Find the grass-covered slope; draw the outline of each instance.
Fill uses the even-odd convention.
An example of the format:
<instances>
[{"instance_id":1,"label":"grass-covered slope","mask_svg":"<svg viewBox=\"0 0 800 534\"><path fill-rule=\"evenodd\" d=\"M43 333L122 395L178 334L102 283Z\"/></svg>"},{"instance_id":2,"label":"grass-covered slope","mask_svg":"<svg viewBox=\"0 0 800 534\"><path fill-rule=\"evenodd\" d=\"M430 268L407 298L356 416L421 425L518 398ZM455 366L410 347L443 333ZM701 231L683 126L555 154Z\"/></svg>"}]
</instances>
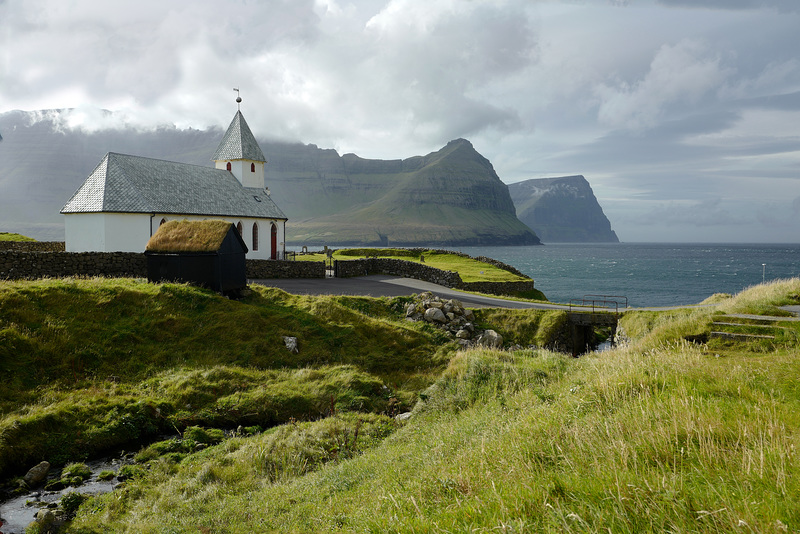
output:
<instances>
[{"instance_id":1,"label":"grass-covered slope","mask_svg":"<svg viewBox=\"0 0 800 534\"><path fill-rule=\"evenodd\" d=\"M490 162L481 156L468 141L460 139L427 156L394 161L365 160L351 154L342 157L324 150L317 160L304 162L303 171L294 166L277 164L268 175L274 200L284 208L292 223L287 226L287 242L298 244L395 245L424 246L445 244L456 245L523 245L540 244L536 235L517 219L506 185L501 182Z\"/></svg>"},{"instance_id":2,"label":"grass-covered slope","mask_svg":"<svg viewBox=\"0 0 800 534\"><path fill-rule=\"evenodd\" d=\"M17 233L4 232L0 232L0 241L30 242L37 240Z\"/></svg>"},{"instance_id":3,"label":"grass-covered slope","mask_svg":"<svg viewBox=\"0 0 800 534\"><path fill-rule=\"evenodd\" d=\"M399 259L423 264L442 270L457 271L464 282L513 282L529 280L527 277L479 260L463 255L436 250L414 249L379 248L355 248L351 249L340 249L333 251L332 258L336 260L350 260L368 257ZM325 261L328 257L323 253L314 253L312 254L300 254L295 257L300 261Z\"/></svg>"},{"instance_id":4,"label":"grass-covered slope","mask_svg":"<svg viewBox=\"0 0 800 534\"><path fill-rule=\"evenodd\" d=\"M632 340L626 347L577 359L542 351L505 352L476 350L459 353L422 396L409 423L398 429L385 419L341 417L285 426L254 437L232 439L177 462L164 458L150 462L147 474L113 493L85 503L73 527L81 532L791 532L800 524L800 483L797 451L800 444L800 393L796 381L800 368L796 341L753 352L747 344L713 347L684 340L696 333L698 321L735 309L773 306L800 300L800 280L795 279L752 290L724 300L723 306L655 316L639 311L623 320Z\"/></svg>"},{"instance_id":5,"label":"grass-covered slope","mask_svg":"<svg viewBox=\"0 0 800 534\"><path fill-rule=\"evenodd\" d=\"M228 428L244 424L266 427L292 420L313 419L342 410L391 413L410 407L418 390L430 383L446 364L450 340L433 327L403 321L405 299L366 299L355 297L296 297L274 289L254 286L252 295L235 302L205 290L177 284L152 284L139 280L66 280L0 282L0 371L4 381L0 393L0 477L45 459L54 463L85 457L163 432L176 432L191 424ZM288 351L282 336L298 337L299 354Z\"/></svg>"}]
</instances>

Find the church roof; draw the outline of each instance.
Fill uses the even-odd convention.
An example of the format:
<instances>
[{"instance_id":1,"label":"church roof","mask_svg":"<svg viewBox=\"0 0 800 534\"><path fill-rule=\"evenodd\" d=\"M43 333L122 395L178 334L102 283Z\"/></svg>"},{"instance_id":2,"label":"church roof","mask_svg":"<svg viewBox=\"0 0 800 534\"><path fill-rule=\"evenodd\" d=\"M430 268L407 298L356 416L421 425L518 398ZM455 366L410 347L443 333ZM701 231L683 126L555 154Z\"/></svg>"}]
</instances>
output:
<instances>
[{"instance_id":1,"label":"church roof","mask_svg":"<svg viewBox=\"0 0 800 534\"><path fill-rule=\"evenodd\" d=\"M241 111L237 111L222 140L212 158L213 161L230 160L238 160L242 159L262 162L266 162L264 155L242 114Z\"/></svg>"},{"instance_id":2,"label":"church roof","mask_svg":"<svg viewBox=\"0 0 800 534\"><path fill-rule=\"evenodd\" d=\"M261 189L243 187L233 174L226 170L109 152L62 209L63 214L101 212L142 213L286 219L285 215L269 196Z\"/></svg>"}]
</instances>

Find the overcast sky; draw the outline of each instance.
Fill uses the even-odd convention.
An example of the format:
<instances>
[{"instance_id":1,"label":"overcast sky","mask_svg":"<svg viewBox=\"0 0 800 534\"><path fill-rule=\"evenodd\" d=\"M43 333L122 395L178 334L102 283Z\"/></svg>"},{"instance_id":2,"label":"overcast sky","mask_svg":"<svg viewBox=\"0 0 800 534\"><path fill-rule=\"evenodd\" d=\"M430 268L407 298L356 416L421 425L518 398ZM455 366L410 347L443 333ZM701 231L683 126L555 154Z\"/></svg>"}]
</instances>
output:
<instances>
[{"instance_id":1,"label":"overcast sky","mask_svg":"<svg viewBox=\"0 0 800 534\"><path fill-rule=\"evenodd\" d=\"M311 143L368 158L397 159L436 151L453 138L466 137L492 164L507 184L531 178L579 174L585 175L622 241L800 242L800 0L262 0L120 1L0 0L0 111L74 108L69 126L95 129L124 123L144 128L167 124L193 128L226 127L236 109L234 87L241 88L242 110L256 135ZM115 110L113 117L103 117L99 109Z\"/></svg>"}]
</instances>

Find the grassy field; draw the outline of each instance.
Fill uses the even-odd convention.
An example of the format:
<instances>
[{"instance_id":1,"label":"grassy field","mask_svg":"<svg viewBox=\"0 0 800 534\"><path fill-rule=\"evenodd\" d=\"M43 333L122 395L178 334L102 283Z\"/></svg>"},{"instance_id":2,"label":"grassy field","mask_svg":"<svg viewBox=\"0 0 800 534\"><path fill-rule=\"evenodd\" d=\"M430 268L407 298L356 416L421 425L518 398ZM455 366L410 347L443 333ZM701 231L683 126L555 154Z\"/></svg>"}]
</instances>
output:
<instances>
[{"instance_id":1,"label":"grassy field","mask_svg":"<svg viewBox=\"0 0 800 534\"><path fill-rule=\"evenodd\" d=\"M543 350L453 350L452 344L430 328L402 320L403 300L291 296L276 290L260 289L240 303L185 286L90 280L1 283L0 336L11 336L22 350L6 350L0 359L14 371L11 392L5 396L0 427L0 455L14 454L16 444L61 439L70 434L89 441L134 427L175 425L173 438L143 447L133 476L114 492L84 502L70 532L487 532L788 532L800 529L800 485L797 452L800 439L799 324L780 322L787 334L770 342L687 341L708 332L712 321L728 313L777 312L776 306L800 302L800 279L757 286L735 296L717 295L709 307L663 312L629 312L620 322L631 341L613 350L576 359ZM512 339L533 343L562 321L558 312L485 311L479 320L497 324ZM124 333L126 349L104 363L102 355L114 347L96 348L99 360L76 367L66 355L100 342L108 330L93 335L81 314ZM232 420L255 413L236 436L211 440L201 449L192 445L214 427L230 428ZM294 363L275 337L290 330L301 339L301 351ZM19 353L32 353L40 373L24 374L29 363L8 360ZM414 406L411 419L400 423L391 415ZM365 344L338 336L343 328ZM21 440L17 428L31 430Z\"/></svg>"},{"instance_id":2,"label":"grassy field","mask_svg":"<svg viewBox=\"0 0 800 534\"><path fill-rule=\"evenodd\" d=\"M37 241L34 239L20 234L14 233L4 232L0 232L0 241L30 241L28 242Z\"/></svg>"},{"instance_id":3,"label":"grassy field","mask_svg":"<svg viewBox=\"0 0 800 534\"><path fill-rule=\"evenodd\" d=\"M488 281L493 282L514 282L528 279L492 265L474 259L453 254L405 249L359 248L361 249L340 249L333 252L333 260L350 260L368 257L373 257L399 259L419 263L423 261L422 256L424 256L424 264L443 270L457 271L464 282ZM316 254L297 254L296 259L300 261L325 261L328 257L322 253Z\"/></svg>"}]
</instances>

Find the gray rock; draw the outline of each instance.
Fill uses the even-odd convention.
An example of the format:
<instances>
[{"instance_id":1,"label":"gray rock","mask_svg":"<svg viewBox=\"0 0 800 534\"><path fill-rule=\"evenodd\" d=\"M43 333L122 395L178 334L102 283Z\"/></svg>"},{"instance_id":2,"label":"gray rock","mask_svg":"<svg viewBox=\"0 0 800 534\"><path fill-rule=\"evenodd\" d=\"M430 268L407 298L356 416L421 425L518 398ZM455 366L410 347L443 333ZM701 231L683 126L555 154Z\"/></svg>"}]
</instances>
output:
<instances>
[{"instance_id":1,"label":"gray rock","mask_svg":"<svg viewBox=\"0 0 800 534\"><path fill-rule=\"evenodd\" d=\"M468 339L471 337L471 333L467 330L465 329L461 329L456 333L456 337L460 339Z\"/></svg>"},{"instance_id":2,"label":"gray rock","mask_svg":"<svg viewBox=\"0 0 800 534\"><path fill-rule=\"evenodd\" d=\"M296 354L299 353L298 342L296 337L287 336L283 336L283 340L287 349L292 353Z\"/></svg>"},{"instance_id":3,"label":"gray rock","mask_svg":"<svg viewBox=\"0 0 800 534\"><path fill-rule=\"evenodd\" d=\"M404 421L410 419L412 414L411 412L404 412L406 413L397 414L399 415L395 416L396 421Z\"/></svg>"},{"instance_id":4,"label":"gray rock","mask_svg":"<svg viewBox=\"0 0 800 534\"><path fill-rule=\"evenodd\" d=\"M30 469L23 478L23 480L27 486L31 488L36 486L45 480L51 466L48 461L42 461L37 465Z\"/></svg>"},{"instance_id":5,"label":"gray rock","mask_svg":"<svg viewBox=\"0 0 800 534\"><path fill-rule=\"evenodd\" d=\"M416 312L416 305L413 303L409 303L406 309L406 316L409 317L415 314Z\"/></svg>"},{"instance_id":6,"label":"gray rock","mask_svg":"<svg viewBox=\"0 0 800 534\"><path fill-rule=\"evenodd\" d=\"M466 320L470 322L474 322L475 318L474 313L469 309L465 309L464 312L464 316Z\"/></svg>"},{"instance_id":7,"label":"gray rock","mask_svg":"<svg viewBox=\"0 0 800 534\"><path fill-rule=\"evenodd\" d=\"M445 323L447 320L444 314L441 309L437 308L428 308L425 312L424 317L426 321L431 322Z\"/></svg>"},{"instance_id":8,"label":"gray rock","mask_svg":"<svg viewBox=\"0 0 800 534\"><path fill-rule=\"evenodd\" d=\"M495 331L490 329L483 332L476 340L477 344L489 348L502 348L503 340L502 336Z\"/></svg>"}]
</instances>

